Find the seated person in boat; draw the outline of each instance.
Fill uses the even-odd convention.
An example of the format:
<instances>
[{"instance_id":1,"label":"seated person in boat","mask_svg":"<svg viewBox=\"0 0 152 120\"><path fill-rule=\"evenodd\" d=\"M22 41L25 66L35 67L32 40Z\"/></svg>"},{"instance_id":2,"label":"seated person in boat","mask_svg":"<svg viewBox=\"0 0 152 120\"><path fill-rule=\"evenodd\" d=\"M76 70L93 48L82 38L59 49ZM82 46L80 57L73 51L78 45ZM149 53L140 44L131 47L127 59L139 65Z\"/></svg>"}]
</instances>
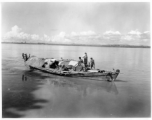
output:
<instances>
[{"instance_id":1,"label":"seated person in boat","mask_svg":"<svg viewBox=\"0 0 152 120\"><path fill-rule=\"evenodd\" d=\"M85 67L82 59L80 58L82 57L79 57L78 64L75 66L73 66L73 71L79 71L77 72L84 71L85 71Z\"/></svg>"},{"instance_id":2,"label":"seated person in boat","mask_svg":"<svg viewBox=\"0 0 152 120\"><path fill-rule=\"evenodd\" d=\"M83 62L83 61L80 56L79 59L78 64L84 63Z\"/></svg>"},{"instance_id":3,"label":"seated person in boat","mask_svg":"<svg viewBox=\"0 0 152 120\"><path fill-rule=\"evenodd\" d=\"M78 66L72 67L74 68L71 70L75 71L79 71L77 72L84 71L84 66L80 64L76 65Z\"/></svg>"},{"instance_id":4,"label":"seated person in boat","mask_svg":"<svg viewBox=\"0 0 152 120\"><path fill-rule=\"evenodd\" d=\"M91 56L90 60L89 65L91 69L95 69L95 62L93 58Z\"/></svg>"}]
</instances>

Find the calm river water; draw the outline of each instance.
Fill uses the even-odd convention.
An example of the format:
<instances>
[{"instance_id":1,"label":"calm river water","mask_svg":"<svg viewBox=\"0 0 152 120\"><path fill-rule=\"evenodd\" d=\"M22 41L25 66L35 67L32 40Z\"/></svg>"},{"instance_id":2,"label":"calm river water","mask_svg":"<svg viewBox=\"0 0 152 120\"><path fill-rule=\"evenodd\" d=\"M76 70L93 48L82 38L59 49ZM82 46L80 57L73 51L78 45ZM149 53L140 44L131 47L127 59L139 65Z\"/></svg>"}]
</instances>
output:
<instances>
[{"instance_id":1,"label":"calm river water","mask_svg":"<svg viewBox=\"0 0 152 120\"><path fill-rule=\"evenodd\" d=\"M151 111L151 84L150 75L150 48L124 48L102 47L94 47L72 46L39 45L19 44L2 44L2 116L6 118L11 117L42 118L71 117L69 118L92 117L106 117L110 118L119 117L123 118L128 117L150 117ZM99 81L76 78L69 78L52 75L36 71L31 72L26 69L21 55L22 53L26 53L40 57L47 58L55 58L60 59L61 57L71 59L75 59L77 60L79 56L83 56L86 51L89 58L91 57L95 58L96 68L107 70L112 70L113 68L122 70L115 82Z\"/></svg>"}]
</instances>

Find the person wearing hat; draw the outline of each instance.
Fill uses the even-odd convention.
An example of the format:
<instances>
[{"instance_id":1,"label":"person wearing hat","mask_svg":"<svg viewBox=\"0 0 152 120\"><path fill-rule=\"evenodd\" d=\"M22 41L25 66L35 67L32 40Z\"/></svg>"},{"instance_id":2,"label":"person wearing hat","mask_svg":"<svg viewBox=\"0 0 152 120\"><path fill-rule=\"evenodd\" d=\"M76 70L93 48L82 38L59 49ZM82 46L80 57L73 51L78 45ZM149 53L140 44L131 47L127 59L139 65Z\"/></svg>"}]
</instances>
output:
<instances>
[{"instance_id":1,"label":"person wearing hat","mask_svg":"<svg viewBox=\"0 0 152 120\"><path fill-rule=\"evenodd\" d=\"M95 62L93 58L91 56L90 60L90 64L89 62L91 69L94 68L95 70Z\"/></svg>"}]
</instances>

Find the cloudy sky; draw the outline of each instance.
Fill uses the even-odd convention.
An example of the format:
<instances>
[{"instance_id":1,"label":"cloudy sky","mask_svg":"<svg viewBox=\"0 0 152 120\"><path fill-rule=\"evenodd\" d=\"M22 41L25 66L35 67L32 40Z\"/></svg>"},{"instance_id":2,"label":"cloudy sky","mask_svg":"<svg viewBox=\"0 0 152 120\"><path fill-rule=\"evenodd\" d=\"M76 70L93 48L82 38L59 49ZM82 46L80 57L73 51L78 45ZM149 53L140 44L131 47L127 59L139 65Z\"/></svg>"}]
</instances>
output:
<instances>
[{"instance_id":1,"label":"cloudy sky","mask_svg":"<svg viewBox=\"0 0 152 120\"><path fill-rule=\"evenodd\" d=\"M43 2L45 3L2 3L2 33L3 41L32 42L58 43L66 43L89 44L121 44L144 45L150 45L150 3L143 2L139 3L124 3L126 2L121 3L117 2L113 3L100 2L86 3L80 2L82 3L65 3L67 2L61 3L49 3Z\"/></svg>"}]
</instances>

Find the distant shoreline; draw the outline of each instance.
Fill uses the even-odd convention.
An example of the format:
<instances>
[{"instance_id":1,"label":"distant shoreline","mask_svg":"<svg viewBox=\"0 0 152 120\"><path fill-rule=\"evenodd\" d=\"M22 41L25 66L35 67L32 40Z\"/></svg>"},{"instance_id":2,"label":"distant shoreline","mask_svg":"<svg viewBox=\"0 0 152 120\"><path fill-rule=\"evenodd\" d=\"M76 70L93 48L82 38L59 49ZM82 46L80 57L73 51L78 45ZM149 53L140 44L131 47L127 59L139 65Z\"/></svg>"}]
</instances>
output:
<instances>
[{"instance_id":1,"label":"distant shoreline","mask_svg":"<svg viewBox=\"0 0 152 120\"><path fill-rule=\"evenodd\" d=\"M116 44L108 45L97 45L83 44L61 44L47 43L21 43L17 42L19 43L15 42L0 42L3 44L28 44L43 45L51 45L66 46L84 46L88 47L86 46L91 47L114 47L129 48L151 48L151 46L146 46L142 45L144 46L140 45L120 45Z\"/></svg>"}]
</instances>

